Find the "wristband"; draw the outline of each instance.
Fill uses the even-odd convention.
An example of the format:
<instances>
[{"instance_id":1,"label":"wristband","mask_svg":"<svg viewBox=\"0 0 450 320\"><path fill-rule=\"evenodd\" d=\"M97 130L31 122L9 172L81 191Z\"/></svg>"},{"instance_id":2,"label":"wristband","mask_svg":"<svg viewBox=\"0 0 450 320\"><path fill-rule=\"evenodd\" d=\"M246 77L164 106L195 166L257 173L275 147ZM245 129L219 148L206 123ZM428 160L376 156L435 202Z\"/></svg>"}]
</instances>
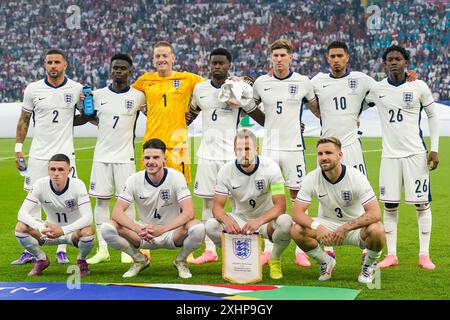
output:
<instances>
[{"instance_id":1,"label":"wristband","mask_svg":"<svg viewBox=\"0 0 450 320\"><path fill-rule=\"evenodd\" d=\"M310 225L311 229L316 230L317 230L318 226L319 228L320 223L317 221L312 221L311 226Z\"/></svg>"},{"instance_id":2,"label":"wristband","mask_svg":"<svg viewBox=\"0 0 450 320\"><path fill-rule=\"evenodd\" d=\"M15 149L14 149L16 153L21 152L22 152L22 150L23 144L21 143L16 143L15 145Z\"/></svg>"}]
</instances>

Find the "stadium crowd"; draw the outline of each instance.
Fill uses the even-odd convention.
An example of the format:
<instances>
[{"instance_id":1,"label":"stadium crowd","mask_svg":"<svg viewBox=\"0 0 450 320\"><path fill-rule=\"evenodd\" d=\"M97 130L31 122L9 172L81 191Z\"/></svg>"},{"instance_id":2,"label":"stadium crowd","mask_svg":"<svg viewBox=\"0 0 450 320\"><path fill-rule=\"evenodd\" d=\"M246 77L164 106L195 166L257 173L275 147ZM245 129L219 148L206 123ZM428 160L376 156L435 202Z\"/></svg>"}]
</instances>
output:
<instances>
[{"instance_id":1,"label":"stadium crowd","mask_svg":"<svg viewBox=\"0 0 450 320\"><path fill-rule=\"evenodd\" d=\"M88 83L96 87L103 87L107 83L109 60L114 52L121 51L132 54L135 66L134 78L152 68L150 47L155 41L164 40L172 42L178 55L174 69L188 71L207 76L207 59L210 51L219 46L227 48L232 52L234 60L233 72L238 75L246 74L258 76L268 69L267 50L268 44L278 38L284 37L291 40L296 48L294 70L311 77L327 68L324 53L328 43L337 39L347 42L351 50L351 68L368 74L378 80L384 77L381 58L382 50L396 42L408 49L412 55L411 68L417 70L419 77L427 82L437 100L450 100L450 79L448 50L450 23L450 8L445 1L434 1L420 0L406 2L393 0L383 1L380 7L380 24L375 29L368 27L368 20L372 15L360 1L336 1L332 3L312 1L258 1L246 3L230 0L226 3L213 3L205 1L162 1L157 4L142 0L112 1L75 0L71 1L43 0L35 1L18 0L0 2L0 102L11 102L22 99L23 90L28 83L44 77L43 54L49 47L58 47L67 52L69 63L68 76L83 83Z\"/></svg>"}]
</instances>

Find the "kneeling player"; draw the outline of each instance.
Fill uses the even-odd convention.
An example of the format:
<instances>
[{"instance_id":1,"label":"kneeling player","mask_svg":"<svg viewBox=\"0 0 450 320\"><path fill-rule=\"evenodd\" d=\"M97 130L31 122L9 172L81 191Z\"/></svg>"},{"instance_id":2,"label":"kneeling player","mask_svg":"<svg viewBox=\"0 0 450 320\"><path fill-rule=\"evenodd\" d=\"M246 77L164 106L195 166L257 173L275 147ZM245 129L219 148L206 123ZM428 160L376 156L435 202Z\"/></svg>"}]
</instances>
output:
<instances>
[{"instance_id":1,"label":"kneeling player","mask_svg":"<svg viewBox=\"0 0 450 320\"><path fill-rule=\"evenodd\" d=\"M192 276L186 264L186 259L190 253L201 245L205 236L205 229L202 223L194 218L194 209L192 199L183 174L176 170L164 167L166 146L160 139L150 139L143 146L143 158L145 169L130 176L127 180L124 190L119 196L113 211L113 216L111 221L102 224L101 228L102 236L111 247L126 253L132 257L134 263L123 276L125 278L137 276L139 272L149 266L149 261L145 255L141 253L138 249L175 249L181 247L181 251L174 261L174 266L177 270L180 278L191 278ZM138 208L139 218L138 223L128 217L125 212L134 200Z\"/></svg>"},{"instance_id":2,"label":"kneeling player","mask_svg":"<svg viewBox=\"0 0 450 320\"><path fill-rule=\"evenodd\" d=\"M63 154L57 154L51 157L48 166L49 177L38 179L33 186L32 191L28 194L19 211L15 234L18 241L23 247L38 258L28 276L40 275L50 264L48 257L41 248L42 245L54 245L69 244L79 248L77 264L80 269L80 274L84 276L90 273L86 259L93 247L95 240L94 231L91 226L93 218L90 202L85 185L82 181L76 178L69 178L71 168L69 158ZM44 222L33 217L30 213L42 206L48 220Z\"/></svg>"},{"instance_id":3,"label":"kneeling player","mask_svg":"<svg viewBox=\"0 0 450 320\"><path fill-rule=\"evenodd\" d=\"M291 239L289 233L292 223L291 217L284 213L286 208L284 189L284 182L280 168L272 159L257 156L256 137L250 130L242 129L237 132L234 142L235 152L237 159L226 163L220 170L218 174L213 206L213 212L214 218L207 220L206 225L207 235L217 246L221 246L221 234L224 229L229 233L236 234L251 234L258 230L263 237L272 241L274 245L269 262L270 270L270 278L279 279L283 278L281 266L281 254L287 248ZM224 209L229 193L233 197L236 207L232 214L227 214Z\"/></svg>"},{"instance_id":4,"label":"kneeling player","mask_svg":"<svg viewBox=\"0 0 450 320\"><path fill-rule=\"evenodd\" d=\"M328 246L341 245L352 245L367 249L367 254L364 259L361 272L358 278L359 283L371 283L373 279L373 268L376 261L380 256L386 240L383 226L380 222L381 212L375 195L366 177L359 171L353 167L342 165L342 154L340 141L335 137L320 139L317 143L317 154L320 167L311 172L306 176L295 202L292 216L295 223L291 230L291 236L298 246L305 251L307 255L321 264L321 272L319 280L323 281L331 279L331 273L336 264L335 259L325 253L320 244ZM311 218L305 213L309 206L313 197L317 197L320 204L318 218Z\"/></svg>"}]
</instances>

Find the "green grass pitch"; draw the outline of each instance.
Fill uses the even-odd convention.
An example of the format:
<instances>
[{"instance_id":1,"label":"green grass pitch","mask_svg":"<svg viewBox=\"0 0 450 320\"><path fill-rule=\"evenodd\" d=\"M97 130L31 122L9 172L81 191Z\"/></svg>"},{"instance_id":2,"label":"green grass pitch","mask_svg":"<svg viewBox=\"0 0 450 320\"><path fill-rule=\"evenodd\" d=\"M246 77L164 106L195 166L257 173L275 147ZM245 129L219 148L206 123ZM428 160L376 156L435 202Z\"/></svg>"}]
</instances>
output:
<instances>
[{"instance_id":1,"label":"green grass pitch","mask_svg":"<svg viewBox=\"0 0 450 320\"><path fill-rule=\"evenodd\" d=\"M263 267L264 278L261 284L320 286L348 288L362 290L357 299L450 299L448 284L450 277L450 222L448 209L450 170L447 164L450 153L450 137L442 137L440 145L440 164L437 170L431 173L432 204L433 224L430 254L437 267L434 271L421 270L417 265L419 245L416 214L413 205L400 205L399 217L398 248L399 266L381 272L381 289L371 289L357 283L361 258L359 249L352 247L336 247L337 265L331 281L324 283L318 282L319 266L315 264L306 269L297 267L294 263L294 245L292 241L282 258L284 278L278 281L270 280L267 266ZM0 139L0 193L2 197L0 204L0 281L67 282L66 266L57 265L54 256L56 247L45 247L51 259L51 265L41 277L32 278L26 276L32 265L18 266L11 266L10 262L16 258L22 250L14 236L14 229L18 211L25 196L23 189L23 180L16 169L13 160L14 139ZM177 250L152 250L152 266L136 278L126 280L127 282L148 283L226 283L221 276L221 263L215 263L190 267L194 277L188 280L179 279L171 263L177 254ZM111 262L91 266L91 275L81 281L95 283L125 282L122 275L130 266L120 263L120 254L110 248ZM376 193L378 193L378 182L381 142L379 138L362 138L369 179ZM79 139L75 141L79 177L88 185L89 181L95 139ZM317 138L307 138L306 162L308 172L315 166L314 144ZM194 197L194 201L197 217L201 218L201 199ZM76 261L77 249L69 247L68 252L72 264ZM317 202L314 202L310 211L311 216L317 215ZM136 140L136 149L140 158L141 141ZM195 177L196 165L192 165L192 176ZM29 148L30 140L25 141L25 151ZM292 205L288 202L288 213ZM193 140L198 147L198 140ZM195 154L194 147L190 153Z\"/></svg>"}]
</instances>

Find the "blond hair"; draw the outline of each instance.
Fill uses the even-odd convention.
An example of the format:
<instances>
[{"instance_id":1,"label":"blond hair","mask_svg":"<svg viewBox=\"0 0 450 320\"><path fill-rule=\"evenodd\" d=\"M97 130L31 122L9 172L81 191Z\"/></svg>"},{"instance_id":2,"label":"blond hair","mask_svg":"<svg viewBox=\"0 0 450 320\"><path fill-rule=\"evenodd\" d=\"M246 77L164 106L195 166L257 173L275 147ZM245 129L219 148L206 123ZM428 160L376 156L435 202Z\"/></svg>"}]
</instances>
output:
<instances>
[{"instance_id":1,"label":"blond hair","mask_svg":"<svg viewBox=\"0 0 450 320\"><path fill-rule=\"evenodd\" d=\"M171 43L170 43L166 41L159 41L153 45L152 49L155 50L155 48L162 47L168 47L170 48L172 53L175 53L174 49Z\"/></svg>"}]
</instances>

